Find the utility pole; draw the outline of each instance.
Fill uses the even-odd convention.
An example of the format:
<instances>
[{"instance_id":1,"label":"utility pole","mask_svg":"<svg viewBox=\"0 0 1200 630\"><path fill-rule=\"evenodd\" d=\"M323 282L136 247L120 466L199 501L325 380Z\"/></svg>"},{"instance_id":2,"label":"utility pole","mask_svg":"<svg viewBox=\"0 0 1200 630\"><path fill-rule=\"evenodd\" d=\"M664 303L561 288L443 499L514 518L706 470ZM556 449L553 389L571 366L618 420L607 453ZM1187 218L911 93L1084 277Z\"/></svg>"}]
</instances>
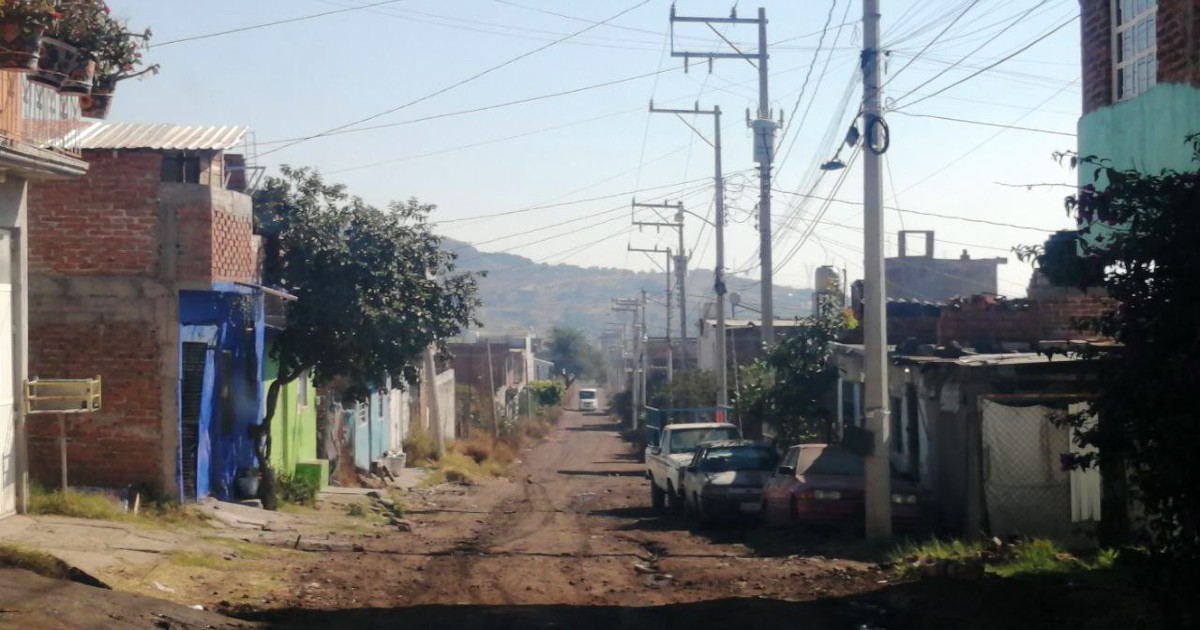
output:
<instances>
[{"instance_id":1,"label":"utility pole","mask_svg":"<svg viewBox=\"0 0 1200 630\"><path fill-rule=\"evenodd\" d=\"M673 379L673 354L671 346L671 328L672 294L671 278L672 272L671 268L672 252L670 248L663 249L655 248L651 249L628 246L628 251L632 252L655 253L664 253L666 260L666 288L665 292L666 300L665 308L666 316L665 335L667 355L666 368L668 385ZM643 301L645 297L643 292Z\"/></svg>"},{"instance_id":2,"label":"utility pole","mask_svg":"<svg viewBox=\"0 0 1200 630\"><path fill-rule=\"evenodd\" d=\"M641 389L642 393L643 407L648 405L647 377L648 375L648 331L646 321L647 295L647 291L642 288L641 295L641 335L640 337L642 350L641 359Z\"/></svg>"},{"instance_id":3,"label":"utility pole","mask_svg":"<svg viewBox=\"0 0 1200 630\"><path fill-rule=\"evenodd\" d=\"M639 228L645 227L666 228L676 229L678 233L678 247L674 261L676 270L680 317L680 325L681 369L687 369L688 358L687 353L688 326L686 304L687 299L686 288L686 280L688 269L688 257L685 250L684 233L684 215L685 211L681 202L673 203L640 203L633 201L633 208L653 208L676 209L675 222L632 222Z\"/></svg>"},{"instance_id":4,"label":"utility pole","mask_svg":"<svg viewBox=\"0 0 1200 630\"><path fill-rule=\"evenodd\" d=\"M717 335L719 342L716 349L717 385L717 406L722 407L728 406L728 384L726 354L725 294L724 231L725 218L721 139L721 111L719 105L710 110L700 110L697 104L693 110L679 109L656 109L651 101L650 108L651 113L666 113L676 115L714 149L715 159L714 167L715 205L714 225L716 237L716 262L714 272L714 289L718 313L717 320ZM701 114L714 116L714 139L710 141L697 131L681 117L685 114Z\"/></svg>"},{"instance_id":5,"label":"utility pole","mask_svg":"<svg viewBox=\"0 0 1200 630\"><path fill-rule=\"evenodd\" d=\"M762 319L760 329L761 340L763 344L774 343L773 274L771 208L771 172L774 155L775 134L779 124L773 119L769 101L768 48L766 28L768 22L764 8L758 8L757 18L737 18L736 7L727 18L713 17L678 17L672 4L671 13L671 57L683 57L687 70L689 61L695 58L708 60L710 70L715 59L743 59L757 69L759 81L759 101L756 119L747 121L754 134L754 160L759 164L760 174L759 222ZM678 23L703 23L720 36L736 52L703 52L677 51L674 46L674 24ZM713 24L755 24L758 29L758 50L751 53L743 52L715 28Z\"/></svg>"},{"instance_id":6,"label":"utility pole","mask_svg":"<svg viewBox=\"0 0 1200 630\"><path fill-rule=\"evenodd\" d=\"M883 252L884 242L884 227L882 205L881 155L888 149L887 127L882 118L880 28L879 0L863 0L864 44L861 61L864 81L863 104L864 139L864 338L866 429L872 437L872 449L865 461L865 532L868 539L884 539L892 537L889 452L889 418L890 410L888 389L886 321L886 293Z\"/></svg>"},{"instance_id":7,"label":"utility pole","mask_svg":"<svg viewBox=\"0 0 1200 630\"><path fill-rule=\"evenodd\" d=\"M616 299L612 308L613 311L633 313L634 345L633 352L634 366L631 370L631 380L633 416L632 421L634 430L640 428L639 420L641 408L645 403L644 381L639 377L638 358L638 352L642 345L642 336L639 331L638 314L641 303L635 299Z\"/></svg>"}]
</instances>

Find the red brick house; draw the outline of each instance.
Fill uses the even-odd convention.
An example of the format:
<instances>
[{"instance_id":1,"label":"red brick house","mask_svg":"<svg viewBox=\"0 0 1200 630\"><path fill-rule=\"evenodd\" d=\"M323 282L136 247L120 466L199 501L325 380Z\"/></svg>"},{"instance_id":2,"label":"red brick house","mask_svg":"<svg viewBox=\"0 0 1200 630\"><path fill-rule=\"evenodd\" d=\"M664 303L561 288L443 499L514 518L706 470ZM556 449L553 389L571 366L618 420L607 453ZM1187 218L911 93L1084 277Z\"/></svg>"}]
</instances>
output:
<instances>
[{"instance_id":1,"label":"red brick house","mask_svg":"<svg viewBox=\"0 0 1200 630\"><path fill-rule=\"evenodd\" d=\"M246 193L242 157L232 152L243 140L245 128L96 123L74 137L90 172L77 180L32 186L30 197L30 373L47 378L84 378L100 374L104 380L104 409L95 414L71 416L67 429L70 484L109 487L141 485L173 498L235 495L237 472L254 464L249 425L257 423L262 393L260 376L264 346L263 291L258 287L259 239L252 229L252 201ZM29 470L34 479L56 483L58 462L57 425L39 420L28 423Z\"/></svg>"}]
</instances>

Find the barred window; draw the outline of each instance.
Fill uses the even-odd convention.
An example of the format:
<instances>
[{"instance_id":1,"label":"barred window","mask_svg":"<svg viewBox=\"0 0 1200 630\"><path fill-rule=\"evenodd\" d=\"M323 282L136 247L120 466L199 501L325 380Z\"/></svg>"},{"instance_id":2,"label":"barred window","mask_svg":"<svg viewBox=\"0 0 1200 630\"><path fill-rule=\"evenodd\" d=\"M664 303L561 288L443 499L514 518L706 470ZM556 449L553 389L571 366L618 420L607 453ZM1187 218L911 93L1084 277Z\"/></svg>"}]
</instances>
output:
<instances>
[{"instance_id":1,"label":"barred window","mask_svg":"<svg viewBox=\"0 0 1200 630\"><path fill-rule=\"evenodd\" d=\"M1113 42L1113 76L1115 101L1126 100L1146 91L1156 83L1157 76L1156 37L1157 0L1112 0Z\"/></svg>"}]
</instances>

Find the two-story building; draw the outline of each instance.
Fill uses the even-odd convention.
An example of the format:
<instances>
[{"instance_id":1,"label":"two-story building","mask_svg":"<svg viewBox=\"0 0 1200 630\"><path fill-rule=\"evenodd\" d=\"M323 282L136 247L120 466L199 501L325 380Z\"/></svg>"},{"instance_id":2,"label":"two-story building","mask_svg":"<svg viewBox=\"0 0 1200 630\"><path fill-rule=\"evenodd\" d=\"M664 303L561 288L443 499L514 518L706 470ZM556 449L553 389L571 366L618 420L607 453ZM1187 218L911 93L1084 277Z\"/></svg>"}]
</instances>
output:
<instances>
[{"instance_id":1,"label":"two-story building","mask_svg":"<svg viewBox=\"0 0 1200 630\"><path fill-rule=\"evenodd\" d=\"M1155 174L1164 169L1185 170L1193 168L1191 147L1184 142L1185 135L1200 132L1200 0L1081 0L1083 114L1078 123L1078 154L1109 159L1118 168L1135 168ZM1091 183L1092 171L1084 168L1079 175L1083 184Z\"/></svg>"},{"instance_id":2,"label":"two-story building","mask_svg":"<svg viewBox=\"0 0 1200 630\"><path fill-rule=\"evenodd\" d=\"M24 451L26 416L21 402L23 385L28 373L30 316L29 301L30 210L28 200L29 184L77 178L86 173L87 167L74 144L64 139L73 131L87 122L80 119L78 99L60 96L52 90L27 81L23 74L0 72L0 330L5 331L0 336L0 517L16 512L23 498L27 465Z\"/></svg>"},{"instance_id":3,"label":"two-story building","mask_svg":"<svg viewBox=\"0 0 1200 630\"><path fill-rule=\"evenodd\" d=\"M100 374L104 380L104 407L99 413L74 416L67 426L70 483L106 487L143 486L170 498L191 499L213 495L224 499L239 496L237 478L256 465L252 427L260 424L263 399L268 336L264 302L287 297L259 286L260 238L253 232L252 199L246 192L242 157L235 151L247 131L241 127L95 123L72 137L90 168L86 177L32 188L30 232L30 372L45 377L80 378ZM54 482L58 466L57 426L31 421L28 432L30 472L34 478ZM308 383L302 382L283 400L307 404Z\"/></svg>"}]
</instances>

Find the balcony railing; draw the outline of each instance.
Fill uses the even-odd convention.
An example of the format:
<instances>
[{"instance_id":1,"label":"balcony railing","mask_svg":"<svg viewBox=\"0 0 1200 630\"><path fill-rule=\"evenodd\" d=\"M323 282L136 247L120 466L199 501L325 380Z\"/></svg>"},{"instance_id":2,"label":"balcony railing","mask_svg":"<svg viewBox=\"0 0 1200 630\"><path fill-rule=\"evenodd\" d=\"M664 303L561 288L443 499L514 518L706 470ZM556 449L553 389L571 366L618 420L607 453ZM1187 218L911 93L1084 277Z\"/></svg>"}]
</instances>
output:
<instances>
[{"instance_id":1,"label":"balcony railing","mask_svg":"<svg viewBox=\"0 0 1200 630\"><path fill-rule=\"evenodd\" d=\"M88 126L90 122L81 116L78 98L60 95L53 89L28 81L24 75L10 72L0 72L0 139L10 147L15 144L59 153L78 158L80 154L73 132Z\"/></svg>"}]
</instances>

